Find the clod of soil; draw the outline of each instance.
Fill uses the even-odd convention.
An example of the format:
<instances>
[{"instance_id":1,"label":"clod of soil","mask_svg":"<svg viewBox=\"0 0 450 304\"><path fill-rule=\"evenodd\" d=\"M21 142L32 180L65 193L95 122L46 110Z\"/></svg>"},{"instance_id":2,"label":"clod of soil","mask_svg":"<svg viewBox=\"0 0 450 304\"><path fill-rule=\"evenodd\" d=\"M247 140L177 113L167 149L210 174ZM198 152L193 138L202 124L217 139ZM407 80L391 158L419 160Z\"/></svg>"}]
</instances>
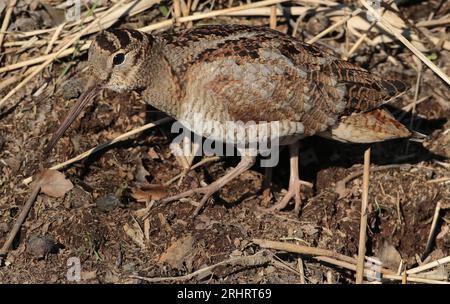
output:
<instances>
[{"instance_id":1,"label":"clod of soil","mask_svg":"<svg viewBox=\"0 0 450 304\"><path fill-rule=\"evenodd\" d=\"M36 235L31 235L27 243L26 250L27 252L37 258L45 258L48 254L56 252L57 248L57 244L52 237L51 237L47 235L40 236Z\"/></svg>"}]
</instances>

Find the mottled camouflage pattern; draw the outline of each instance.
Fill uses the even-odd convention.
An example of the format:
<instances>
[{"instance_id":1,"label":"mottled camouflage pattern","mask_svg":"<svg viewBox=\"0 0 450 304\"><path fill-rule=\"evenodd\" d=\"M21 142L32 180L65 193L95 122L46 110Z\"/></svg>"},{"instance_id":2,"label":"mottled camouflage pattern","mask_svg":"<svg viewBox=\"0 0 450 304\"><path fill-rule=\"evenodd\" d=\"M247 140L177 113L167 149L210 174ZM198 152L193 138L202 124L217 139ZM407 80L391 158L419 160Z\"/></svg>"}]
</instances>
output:
<instances>
[{"instance_id":1,"label":"mottled camouflage pattern","mask_svg":"<svg viewBox=\"0 0 450 304\"><path fill-rule=\"evenodd\" d=\"M402 82L395 80L386 80L365 70L358 66L344 61L321 49L279 32L265 28L239 25L211 25L177 32L168 32L158 35L151 35L128 29L107 30L97 36L88 54L94 76L103 82L105 87L118 91L142 88L145 100L157 108L182 121L193 123L194 114L208 120L219 122L233 121L250 122L281 122L281 137L301 137L319 134L337 128L342 119L353 113L371 111L407 89ZM112 58L119 52L126 54L126 61L118 66L112 66ZM357 122L359 131L367 121L367 128L373 127L376 120L364 119ZM389 137L404 137L408 132L401 128L396 136L394 127ZM347 125L355 122L354 118L342 120ZM366 142L371 140L355 138L355 142ZM388 125L396 120L383 120ZM358 136L364 136L364 132L358 132ZM193 130L199 133L206 130Z\"/></svg>"}]
</instances>

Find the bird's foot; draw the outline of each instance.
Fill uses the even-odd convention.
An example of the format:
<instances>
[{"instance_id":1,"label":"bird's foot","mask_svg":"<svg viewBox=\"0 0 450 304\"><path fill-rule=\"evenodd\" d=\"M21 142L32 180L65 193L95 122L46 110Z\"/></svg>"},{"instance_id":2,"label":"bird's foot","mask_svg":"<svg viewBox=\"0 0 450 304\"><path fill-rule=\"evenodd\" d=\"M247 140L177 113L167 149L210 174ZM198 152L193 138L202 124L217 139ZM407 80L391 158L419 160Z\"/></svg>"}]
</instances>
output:
<instances>
[{"instance_id":1,"label":"bird's foot","mask_svg":"<svg viewBox=\"0 0 450 304\"><path fill-rule=\"evenodd\" d=\"M164 185L169 186L174 183L174 182L178 180L177 185L178 186L180 186L182 183L184 179L187 175L190 172L191 168L183 168L181 172L181 173L169 180L164 183Z\"/></svg>"},{"instance_id":2,"label":"bird's foot","mask_svg":"<svg viewBox=\"0 0 450 304\"><path fill-rule=\"evenodd\" d=\"M285 208L288 204L292 198L294 198L295 206L294 210L297 215L300 212L301 202L302 195L300 190L302 185L308 187L312 188L314 184L298 179L294 179L296 180L291 180L289 184L289 188L287 192L281 200L277 202L274 206L271 207L271 210L281 210Z\"/></svg>"},{"instance_id":3,"label":"bird's foot","mask_svg":"<svg viewBox=\"0 0 450 304\"><path fill-rule=\"evenodd\" d=\"M167 203L185 198L190 197L196 194L199 194L204 195L203 196L196 208L193 214L193 216L194 216L198 215L201 210L204 206L210 197L220 189L220 187L214 183L211 184L203 187L202 187L186 191L182 193L161 200L161 203Z\"/></svg>"},{"instance_id":4,"label":"bird's foot","mask_svg":"<svg viewBox=\"0 0 450 304\"><path fill-rule=\"evenodd\" d=\"M253 156L243 155L241 159L240 163L226 174L214 182L206 186L199 188L186 191L182 193L162 200L161 203L165 203L191 196L195 194L202 194L203 196L199 204L196 208L194 212L194 216L198 214L203 207L211 196L224 186L230 181L237 177L241 174L249 169L253 165L255 161L255 157Z\"/></svg>"}]
</instances>

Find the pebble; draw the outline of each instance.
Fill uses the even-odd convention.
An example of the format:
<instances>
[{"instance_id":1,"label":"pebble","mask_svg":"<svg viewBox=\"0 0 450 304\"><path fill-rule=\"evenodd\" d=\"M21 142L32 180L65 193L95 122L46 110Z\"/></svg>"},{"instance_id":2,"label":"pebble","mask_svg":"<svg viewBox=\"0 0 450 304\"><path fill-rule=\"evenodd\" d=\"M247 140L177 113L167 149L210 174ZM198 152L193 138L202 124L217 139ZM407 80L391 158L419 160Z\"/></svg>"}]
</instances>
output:
<instances>
[{"instance_id":1,"label":"pebble","mask_svg":"<svg viewBox=\"0 0 450 304\"><path fill-rule=\"evenodd\" d=\"M96 207L100 210L106 212L114 210L114 209L120 205L120 200L113 194L108 194L106 195L101 197L96 200L95 203Z\"/></svg>"}]
</instances>

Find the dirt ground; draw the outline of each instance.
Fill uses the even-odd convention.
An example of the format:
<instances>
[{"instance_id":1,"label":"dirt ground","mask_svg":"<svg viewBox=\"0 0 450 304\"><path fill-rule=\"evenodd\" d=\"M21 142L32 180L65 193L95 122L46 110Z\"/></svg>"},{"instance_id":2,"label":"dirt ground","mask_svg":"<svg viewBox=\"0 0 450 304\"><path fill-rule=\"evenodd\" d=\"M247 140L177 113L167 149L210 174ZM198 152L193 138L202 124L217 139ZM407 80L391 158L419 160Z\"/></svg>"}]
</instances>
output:
<instances>
[{"instance_id":1,"label":"dirt ground","mask_svg":"<svg viewBox=\"0 0 450 304\"><path fill-rule=\"evenodd\" d=\"M68 283L69 258L78 258L81 264L81 283L122 283L145 282L132 276L153 277L181 276L234 257L249 256L264 250L251 242L254 238L289 242L324 249L352 257L357 257L360 219L362 176L358 175L347 181L344 191L339 182L362 170L363 154L369 145L344 144L312 136L302 141L300 163L301 178L314 184L314 189L306 189L300 214L294 214L293 205L281 212L269 211L265 204L273 205L287 189L289 178L288 151L282 151L280 164L274 169L270 195L260 193L265 170L257 165L225 187L196 218L191 216L199 197L163 205L142 197L156 198L194 188L217 179L238 162L239 157L228 157L200 166L166 188L148 189L149 185L160 185L182 172L168 145L176 134L170 134L170 123L149 130L60 171L74 184L74 188L61 198L39 195L0 269L0 283ZM419 87L419 98L431 96L417 105L415 115L400 109L413 103L417 78L416 64L410 52L398 42L374 46L362 45L351 59L376 73L403 80L413 88L387 107L404 124L427 136L418 140L395 140L372 145L366 255L384 259L384 266L397 272L399 255L408 269L450 255L450 124L450 88L432 71L424 66ZM42 151L55 130L82 90L86 77L81 71L85 65L86 53L72 58L55 62L17 94L0 115L0 245L4 242L30 192L30 187L22 183L23 179L51 166L69 159L120 134L165 116L146 104L136 92L119 94L105 90L71 127L48 157ZM300 283L302 269L307 283L353 283L355 272L319 261L310 256L269 250L270 262L256 265L233 265L221 266L182 282L237 283ZM424 20L433 11L442 17L450 8L438 8L440 1L406 1L401 7L403 14L413 22ZM122 19L116 26L135 27L164 19L160 9L156 7L136 16ZM268 17L217 17L207 22L268 24ZM440 48L433 62L450 75L450 53ZM426 247L437 203L442 206L431 248ZM337 48L346 41L332 33L321 40ZM315 35L307 30L309 16L299 25L306 37ZM55 82L69 61L73 65L61 82ZM279 30L290 30L290 24L281 16L278 21ZM449 268L442 267L440 280L447 280ZM41 94L34 94L44 84L48 84ZM26 13L11 20L17 23ZM9 86L0 94L4 95L14 86ZM36 238L49 248L42 251L42 246ZM219 1L217 7L229 5ZM385 258L388 250L395 252Z\"/></svg>"}]
</instances>

